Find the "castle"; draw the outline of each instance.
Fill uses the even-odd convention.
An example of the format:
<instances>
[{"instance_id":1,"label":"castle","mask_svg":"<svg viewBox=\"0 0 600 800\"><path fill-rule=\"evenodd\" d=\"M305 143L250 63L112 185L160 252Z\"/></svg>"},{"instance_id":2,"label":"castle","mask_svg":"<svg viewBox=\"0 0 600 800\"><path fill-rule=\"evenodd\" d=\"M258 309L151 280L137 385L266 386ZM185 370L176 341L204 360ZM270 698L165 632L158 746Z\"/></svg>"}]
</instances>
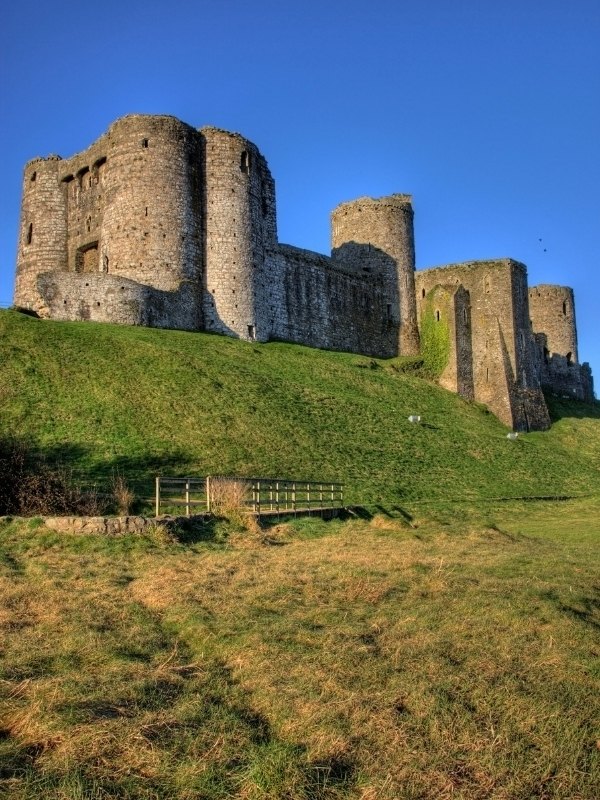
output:
<instances>
[{"instance_id":1,"label":"castle","mask_svg":"<svg viewBox=\"0 0 600 800\"><path fill-rule=\"evenodd\" d=\"M468 399L484 403L506 424L517 430L544 429L551 424L541 388L580 399L594 399L590 365L578 363L573 291L567 287L541 286L528 289L525 266L510 259L457 264L415 272L412 198L402 193L378 199L364 198L339 205L332 213L332 252L330 257L278 242L274 182L264 158L255 145L240 135L212 127L194 128L170 116L131 115L119 119L88 149L68 159L52 156L32 160L25 166L14 305L58 320L89 320L218 333L261 342L275 339L384 358L428 353L437 365L440 384Z\"/></svg>"}]
</instances>

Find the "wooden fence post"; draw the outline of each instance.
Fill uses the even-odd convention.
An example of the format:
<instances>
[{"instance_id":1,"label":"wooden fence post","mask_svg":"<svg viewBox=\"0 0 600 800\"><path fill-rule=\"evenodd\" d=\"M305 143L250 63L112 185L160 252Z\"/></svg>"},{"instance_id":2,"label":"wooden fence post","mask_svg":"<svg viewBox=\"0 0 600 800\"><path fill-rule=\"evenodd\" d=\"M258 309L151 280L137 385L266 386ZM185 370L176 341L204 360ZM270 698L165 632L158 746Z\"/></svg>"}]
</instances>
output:
<instances>
[{"instance_id":1,"label":"wooden fence post","mask_svg":"<svg viewBox=\"0 0 600 800\"><path fill-rule=\"evenodd\" d=\"M206 476L206 503L207 513L211 513L211 495L210 480L210 476Z\"/></svg>"},{"instance_id":2,"label":"wooden fence post","mask_svg":"<svg viewBox=\"0 0 600 800\"><path fill-rule=\"evenodd\" d=\"M156 475L155 482L155 515L157 518L160 514L160 477Z\"/></svg>"},{"instance_id":3,"label":"wooden fence post","mask_svg":"<svg viewBox=\"0 0 600 800\"><path fill-rule=\"evenodd\" d=\"M185 499L186 513L186 517L190 517L190 481L187 477L185 487Z\"/></svg>"}]
</instances>

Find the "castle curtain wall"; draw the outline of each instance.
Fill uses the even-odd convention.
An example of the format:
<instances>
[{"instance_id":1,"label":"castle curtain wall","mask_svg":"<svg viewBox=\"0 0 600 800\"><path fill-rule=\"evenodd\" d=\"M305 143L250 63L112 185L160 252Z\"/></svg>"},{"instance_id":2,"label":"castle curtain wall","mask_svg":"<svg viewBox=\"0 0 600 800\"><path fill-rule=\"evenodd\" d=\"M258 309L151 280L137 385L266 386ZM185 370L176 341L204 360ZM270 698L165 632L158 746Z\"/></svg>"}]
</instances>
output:
<instances>
[{"instance_id":1,"label":"castle curtain wall","mask_svg":"<svg viewBox=\"0 0 600 800\"><path fill-rule=\"evenodd\" d=\"M270 338L295 342L319 348L355 352L380 357L395 356L397 345L397 328L387 317L388 296L383 281L365 279L358 275L332 268L331 258L286 245L280 245L269 253L266 261L264 290L271 329Z\"/></svg>"}]
</instances>

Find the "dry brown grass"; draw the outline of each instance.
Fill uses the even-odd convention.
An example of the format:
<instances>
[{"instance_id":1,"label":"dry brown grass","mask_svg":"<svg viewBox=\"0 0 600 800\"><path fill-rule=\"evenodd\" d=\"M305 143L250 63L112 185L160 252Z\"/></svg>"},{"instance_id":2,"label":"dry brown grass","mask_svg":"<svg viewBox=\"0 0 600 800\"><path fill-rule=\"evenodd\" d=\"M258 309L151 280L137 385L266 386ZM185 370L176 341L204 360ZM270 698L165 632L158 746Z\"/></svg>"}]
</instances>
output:
<instances>
[{"instance_id":1,"label":"dry brown grass","mask_svg":"<svg viewBox=\"0 0 600 800\"><path fill-rule=\"evenodd\" d=\"M235 478L222 478L210 478L210 491L211 511L216 515L228 518L232 515L239 515L246 507L250 499L251 486L248 482Z\"/></svg>"},{"instance_id":2,"label":"dry brown grass","mask_svg":"<svg viewBox=\"0 0 600 800\"><path fill-rule=\"evenodd\" d=\"M135 500L135 494L128 484L124 476L120 472L115 472L112 477L111 484L111 493L115 503L117 512L123 516L127 516L131 513L131 509Z\"/></svg>"},{"instance_id":3,"label":"dry brown grass","mask_svg":"<svg viewBox=\"0 0 600 800\"><path fill-rule=\"evenodd\" d=\"M388 519L383 528L359 521L325 527L314 521L273 527L282 546L225 547L189 546L152 540L132 551L123 540L87 550L83 541L59 542L56 537L11 549L0 585L3 721L6 739L39 776L71 775L76 764L91 797L94 781L112 796L122 796L133 779L132 797L145 797L142 786L161 798L224 797L301 800L387 800L418 797L511 800L534 797L592 799L598 772L594 715L598 705L591 665L600 648L592 626L563 607L585 612L596 572L590 552L573 539L561 545L484 525L463 531L441 523L423 523L416 532ZM13 776L8 787L26 797L24 779Z\"/></svg>"},{"instance_id":4,"label":"dry brown grass","mask_svg":"<svg viewBox=\"0 0 600 800\"><path fill-rule=\"evenodd\" d=\"M229 534L229 543L235 546L252 546L255 540L263 534L258 518L250 509L252 487L251 483L238 478L219 477L210 479L210 501L211 513L218 517L226 520L236 528ZM245 534L250 534L254 538L249 539Z\"/></svg>"}]
</instances>

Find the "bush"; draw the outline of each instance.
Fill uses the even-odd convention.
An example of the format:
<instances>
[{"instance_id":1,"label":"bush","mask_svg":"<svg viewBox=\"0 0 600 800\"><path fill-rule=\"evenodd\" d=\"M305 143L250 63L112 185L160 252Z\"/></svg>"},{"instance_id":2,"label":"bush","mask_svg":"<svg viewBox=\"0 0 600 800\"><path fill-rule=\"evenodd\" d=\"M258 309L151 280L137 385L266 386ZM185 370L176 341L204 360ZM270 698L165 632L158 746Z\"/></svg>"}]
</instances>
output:
<instances>
[{"instance_id":1,"label":"bush","mask_svg":"<svg viewBox=\"0 0 600 800\"><path fill-rule=\"evenodd\" d=\"M251 492L251 483L238 478L210 478L210 509L215 516L220 517L250 533L258 533L262 530L254 514L250 513L247 507Z\"/></svg>"},{"instance_id":2,"label":"bush","mask_svg":"<svg viewBox=\"0 0 600 800\"><path fill-rule=\"evenodd\" d=\"M0 515L16 513L18 487L25 473L25 465L26 451L23 445L14 441L0 439Z\"/></svg>"},{"instance_id":3,"label":"bush","mask_svg":"<svg viewBox=\"0 0 600 800\"><path fill-rule=\"evenodd\" d=\"M39 456L34 455L24 443L16 440L0 440L0 515L17 515L21 516L62 514L97 515L104 513L104 505L95 489L83 490L75 485L70 474L65 469L49 467Z\"/></svg>"}]
</instances>

